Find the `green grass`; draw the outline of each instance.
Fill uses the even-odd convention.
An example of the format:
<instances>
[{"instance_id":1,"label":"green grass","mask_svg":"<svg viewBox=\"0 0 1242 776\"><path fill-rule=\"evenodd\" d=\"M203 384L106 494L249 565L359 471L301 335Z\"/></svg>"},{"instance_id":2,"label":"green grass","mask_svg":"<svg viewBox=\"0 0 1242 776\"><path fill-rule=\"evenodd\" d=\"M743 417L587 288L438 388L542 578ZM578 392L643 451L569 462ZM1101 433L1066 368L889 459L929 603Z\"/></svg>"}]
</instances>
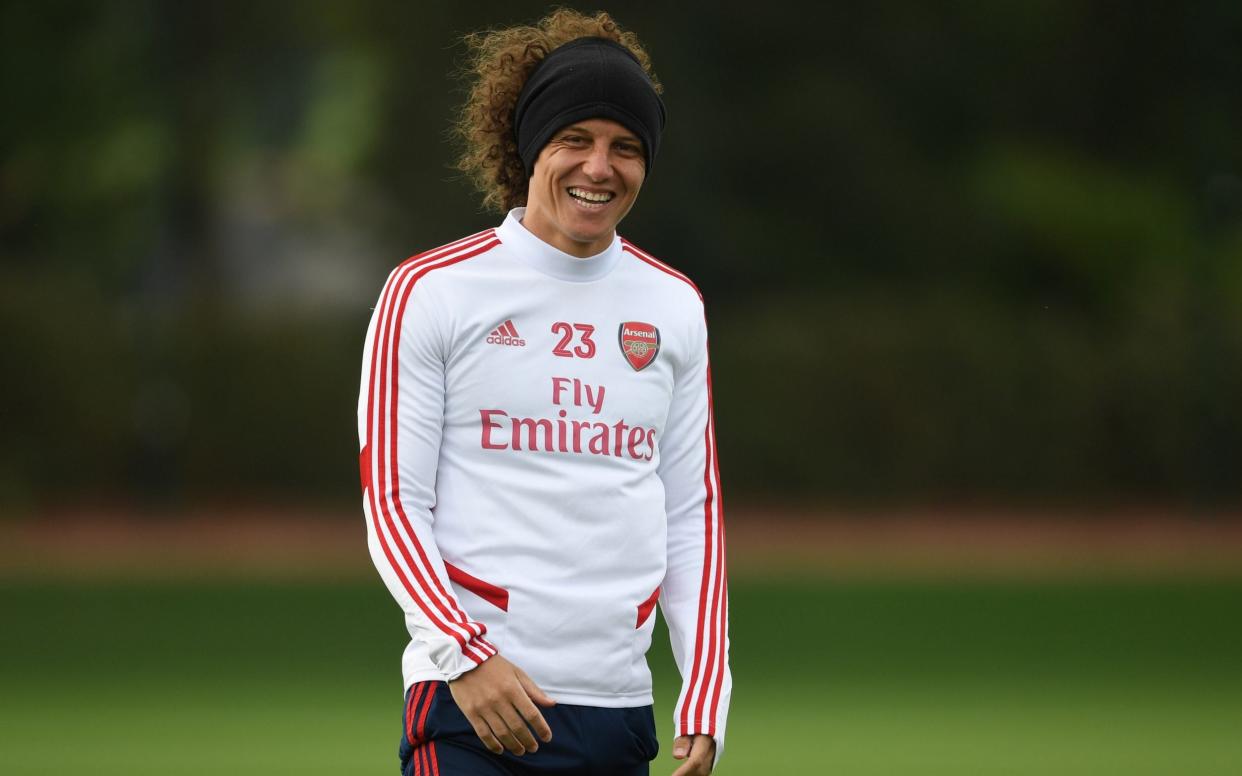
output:
<instances>
[{"instance_id":1,"label":"green grass","mask_svg":"<svg viewBox=\"0 0 1242 776\"><path fill-rule=\"evenodd\" d=\"M723 774L1238 774L1242 768L1242 581L1134 580L1031 582L964 582L780 580L735 579L732 590L735 694ZM398 660L404 634L395 606L377 582L314 585L171 584L7 584L0 589L0 768L2 774L394 774L401 698ZM668 721L676 680L661 632L652 653L664 750L653 772L669 774Z\"/></svg>"}]
</instances>

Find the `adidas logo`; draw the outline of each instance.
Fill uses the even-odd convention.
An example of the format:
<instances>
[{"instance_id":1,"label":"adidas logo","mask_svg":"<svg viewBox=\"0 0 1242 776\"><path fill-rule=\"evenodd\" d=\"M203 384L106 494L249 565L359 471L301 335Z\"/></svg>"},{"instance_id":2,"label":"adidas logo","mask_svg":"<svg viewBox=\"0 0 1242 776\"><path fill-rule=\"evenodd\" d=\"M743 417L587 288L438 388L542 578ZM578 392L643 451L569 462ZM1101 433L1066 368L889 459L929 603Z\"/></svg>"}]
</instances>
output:
<instances>
[{"instance_id":1,"label":"adidas logo","mask_svg":"<svg viewBox=\"0 0 1242 776\"><path fill-rule=\"evenodd\" d=\"M516 329L512 321L507 319L504 323L500 325L490 333L486 340L486 343L513 346L524 347L526 344L525 340L520 338Z\"/></svg>"}]
</instances>

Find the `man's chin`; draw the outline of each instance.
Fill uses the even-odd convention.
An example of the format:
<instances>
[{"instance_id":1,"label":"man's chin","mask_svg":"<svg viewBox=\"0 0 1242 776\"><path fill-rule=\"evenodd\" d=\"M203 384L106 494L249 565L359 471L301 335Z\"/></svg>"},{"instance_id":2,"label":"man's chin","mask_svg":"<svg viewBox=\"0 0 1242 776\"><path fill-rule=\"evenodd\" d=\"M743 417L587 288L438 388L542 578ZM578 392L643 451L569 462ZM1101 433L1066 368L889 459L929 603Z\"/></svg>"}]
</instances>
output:
<instances>
[{"instance_id":1,"label":"man's chin","mask_svg":"<svg viewBox=\"0 0 1242 776\"><path fill-rule=\"evenodd\" d=\"M610 240L614 230L612 224L607 228L597 228L577 230L567 234L573 241L584 245L596 243L602 240Z\"/></svg>"}]
</instances>

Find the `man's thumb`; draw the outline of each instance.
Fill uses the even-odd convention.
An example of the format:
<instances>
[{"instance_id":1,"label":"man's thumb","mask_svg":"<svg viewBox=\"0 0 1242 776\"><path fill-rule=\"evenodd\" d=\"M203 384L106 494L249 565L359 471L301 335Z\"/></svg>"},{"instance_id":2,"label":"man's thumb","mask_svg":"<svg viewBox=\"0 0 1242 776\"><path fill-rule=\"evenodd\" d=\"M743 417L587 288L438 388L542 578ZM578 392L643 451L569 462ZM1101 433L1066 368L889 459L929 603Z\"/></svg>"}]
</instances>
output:
<instances>
[{"instance_id":1,"label":"man's thumb","mask_svg":"<svg viewBox=\"0 0 1242 776\"><path fill-rule=\"evenodd\" d=\"M679 760L684 759L688 756L691 746L691 739L687 736L680 736L674 740L673 757Z\"/></svg>"}]
</instances>

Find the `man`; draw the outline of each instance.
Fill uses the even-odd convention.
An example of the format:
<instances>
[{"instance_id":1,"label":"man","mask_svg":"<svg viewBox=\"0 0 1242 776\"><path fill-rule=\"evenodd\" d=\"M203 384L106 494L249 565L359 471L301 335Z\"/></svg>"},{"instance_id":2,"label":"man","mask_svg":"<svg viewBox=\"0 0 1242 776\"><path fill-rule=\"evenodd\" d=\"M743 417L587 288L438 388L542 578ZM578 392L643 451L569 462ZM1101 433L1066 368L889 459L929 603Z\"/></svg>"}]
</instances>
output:
<instances>
[{"instance_id":1,"label":"man","mask_svg":"<svg viewBox=\"0 0 1242 776\"><path fill-rule=\"evenodd\" d=\"M470 36L476 82L457 126L467 148L461 162L492 204L509 210L502 225L414 257L392 271L367 331L359 406L360 461L370 554L389 589L403 609L411 638L403 657L406 700L401 757L404 774L646 774L657 751L647 661L657 599L668 626L684 684L675 711L677 776L710 773L721 751L730 693L724 539L702 299L689 279L617 235L616 226L633 206L656 156L666 114L644 50L603 12L591 18L563 8L534 25Z\"/></svg>"}]
</instances>

